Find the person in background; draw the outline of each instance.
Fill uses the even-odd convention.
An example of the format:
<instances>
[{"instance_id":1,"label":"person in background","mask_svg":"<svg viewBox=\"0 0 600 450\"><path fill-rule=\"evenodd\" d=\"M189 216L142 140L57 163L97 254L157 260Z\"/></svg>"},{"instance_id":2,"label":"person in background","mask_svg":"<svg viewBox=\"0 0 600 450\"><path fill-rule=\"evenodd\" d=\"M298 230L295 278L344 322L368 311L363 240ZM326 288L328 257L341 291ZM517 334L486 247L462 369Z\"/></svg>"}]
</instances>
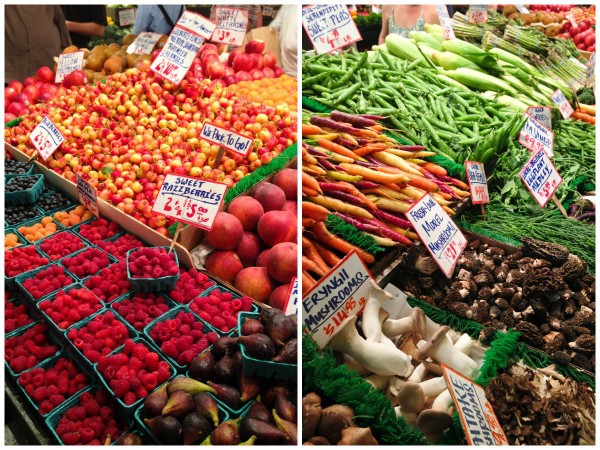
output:
<instances>
[{"instance_id":1,"label":"person in background","mask_svg":"<svg viewBox=\"0 0 600 450\"><path fill-rule=\"evenodd\" d=\"M55 67L53 58L58 56L63 49L71 45L71 40L60 5L5 5L5 83L15 80L23 81L26 77L34 75L41 66Z\"/></svg>"},{"instance_id":2,"label":"person in background","mask_svg":"<svg viewBox=\"0 0 600 450\"><path fill-rule=\"evenodd\" d=\"M280 52L281 66L285 73L292 77L297 78L297 59L298 37L297 23L298 19L298 7L293 3L292 5L282 5L279 10L274 20L269 25L269 29L273 28L277 30L279 34Z\"/></svg>"},{"instance_id":3,"label":"person in background","mask_svg":"<svg viewBox=\"0 0 600 450\"><path fill-rule=\"evenodd\" d=\"M169 35L185 10L185 5L139 5L136 13L134 26L132 32L137 35L142 32L152 32Z\"/></svg>"},{"instance_id":4,"label":"person in background","mask_svg":"<svg viewBox=\"0 0 600 450\"><path fill-rule=\"evenodd\" d=\"M398 34L408 38L411 31L423 31L425 23L436 24L440 24L439 19L435 5L382 5L382 28L379 39L379 45L383 44L388 34Z\"/></svg>"},{"instance_id":5,"label":"person in background","mask_svg":"<svg viewBox=\"0 0 600 450\"><path fill-rule=\"evenodd\" d=\"M104 35L105 28L107 25L106 5L60 5L66 21L67 27L73 44L80 48L87 48L91 38L95 36L100 37Z\"/></svg>"}]
</instances>

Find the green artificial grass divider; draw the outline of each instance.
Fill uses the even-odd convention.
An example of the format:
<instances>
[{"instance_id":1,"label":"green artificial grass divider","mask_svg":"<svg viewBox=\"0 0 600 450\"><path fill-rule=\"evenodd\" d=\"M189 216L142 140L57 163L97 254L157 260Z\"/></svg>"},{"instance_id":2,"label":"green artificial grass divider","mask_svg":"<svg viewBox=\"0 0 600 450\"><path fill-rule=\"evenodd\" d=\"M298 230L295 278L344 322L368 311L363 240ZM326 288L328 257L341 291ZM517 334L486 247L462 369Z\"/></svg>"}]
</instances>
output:
<instances>
[{"instance_id":1,"label":"green artificial grass divider","mask_svg":"<svg viewBox=\"0 0 600 450\"><path fill-rule=\"evenodd\" d=\"M361 231L352 225L347 223L338 217L332 214L327 216L326 227L330 232L340 237L348 242L357 246L365 251L373 254L385 251L384 247L379 246L373 237Z\"/></svg>"}]
</instances>

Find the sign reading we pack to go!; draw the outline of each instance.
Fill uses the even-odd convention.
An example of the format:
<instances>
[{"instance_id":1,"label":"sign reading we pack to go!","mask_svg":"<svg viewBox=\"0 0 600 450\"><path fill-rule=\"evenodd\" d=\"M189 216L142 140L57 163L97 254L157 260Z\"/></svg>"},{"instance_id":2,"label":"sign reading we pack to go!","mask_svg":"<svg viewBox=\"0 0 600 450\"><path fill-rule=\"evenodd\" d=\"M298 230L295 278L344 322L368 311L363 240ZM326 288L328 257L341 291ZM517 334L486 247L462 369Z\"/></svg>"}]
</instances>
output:
<instances>
[{"instance_id":1,"label":"sign reading we pack to go!","mask_svg":"<svg viewBox=\"0 0 600 450\"><path fill-rule=\"evenodd\" d=\"M470 161L465 161L466 172L471 194L471 200L473 204L485 204L489 203L489 195L486 176L483 163Z\"/></svg>"},{"instance_id":2,"label":"sign reading we pack to go!","mask_svg":"<svg viewBox=\"0 0 600 450\"><path fill-rule=\"evenodd\" d=\"M247 29L248 23L248 11L239 9L221 7L217 7L216 14L218 24L212 36L211 41L214 42L221 43L233 46L242 46L243 44Z\"/></svg>"},{"instance_id":3,"label":"sign reading we pack to go!","mask_svg":"<svg viewBox=\"0 0 600 450\"><path fill-rule=\"evenodd\" d=\"M223 183L209 181L181 175L168 174L165 178L154 204L152 210L182 222L207 230L211 230L217 213L220 209L225 197L227 186Z\"/></svg>"},{"instance_id":4,"label":"sign reading we pack to go!","mask_svg":"<svg viewBox=\"0 0 600 450\"><path fill-rule=\"evenodd\" d=\"M534 154L520 172L520 176L527 188L541 207L544 208L562 182L562 178L555 168L547 154L542 150Z\"/></svg>"},{"instance_id":5,"label":"sign reading we pack to go!","mask_svg":"<svg viewBox=\"0 0 600 450\"><path fill-rule=\"evenodd\" d=\"M346 318L356 316L365 306L369 292L371 275L367 268L354 250L353 250L305 295L302 302L304 324L307 331L321 348L324 348Z\"/></svg>"},{"instance_id":6,"label":"sign reading we pack to go!","mask_svg":"<svg viewBox=\"0 0 600 450\"><path fill-rule=\"evenodd\" d=\"M55 83L61 83L68 74L76 70L81 70L83 66L84 55L84 51L80 51L76 52L63 54L60 54L55 77Z\"/></svg>"},{"instance_id":7,"label":"sign reading we pack to go!","mask_svg":"<svg viewBox=\"0 0 600 450\"><path fill-rule=\"evenodd\" d=\"M362 39L362 37L348 10L346 5L315 5L302 7L302 23L305 30L310 39L317 54L329 53L339 48L342 48Z\"/></svg>"},{"instance_id":8,"label":"sign reading we pack to go!","mask_svg":"<svg viewBox=\"0 0 600 450\"><path fill-rule=\"evenodd\" d=\"M44 117L40 123L36 126L29 136L30 140L44 161L48 159L52 154L65 139L55 125L48 117Z\"/></svg>"},{"instance_id":9,"label":"sign reading we pack to go!","mask_svg":"<svg viewBox=\"0 0 600 450\"><path fill-rule=\"evenodd\" d=\"M544 150L550 158L554 156L553 149L554 133L545 127L530 115L526 114L527 120L520 131L519 138L519 143L530 150L533 151Z\"/></svg>"},{"instance_id":10,"label":"sign reading we pack to go!","mask_svg":"<svg viewBox=\"0 0 600 450\"><path fill-rule=\"evenodd\" d=\"M220 146L235 153L245 156L251 151L252 147L253 139L247 137L231 130L228 130L205 122L201 130L200 137L212 143Z\"/></svg>"}]
</instances>

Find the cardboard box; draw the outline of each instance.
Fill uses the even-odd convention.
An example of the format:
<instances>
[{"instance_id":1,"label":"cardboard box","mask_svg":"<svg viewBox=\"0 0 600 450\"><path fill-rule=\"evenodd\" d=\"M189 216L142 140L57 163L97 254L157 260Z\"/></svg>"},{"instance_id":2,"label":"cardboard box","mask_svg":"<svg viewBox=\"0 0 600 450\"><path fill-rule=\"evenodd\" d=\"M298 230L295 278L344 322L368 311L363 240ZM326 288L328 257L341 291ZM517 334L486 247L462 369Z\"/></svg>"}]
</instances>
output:
<instances>
[{"instance_id":1,"label":"cardboard box","mask_svg":"<svg viewBox=\"0 0 600 450\"><path fill-rule=\"evenodd\" d=\"M269 27L265 27L257 28L252 30L247 33L244 41L244 45L248 42L256 39L265 41L265 51L270 51L274 53L277 57L277 65L281 67L280 49L278 33L276 30L270 31Z\"/></svg>"}]
</instances>

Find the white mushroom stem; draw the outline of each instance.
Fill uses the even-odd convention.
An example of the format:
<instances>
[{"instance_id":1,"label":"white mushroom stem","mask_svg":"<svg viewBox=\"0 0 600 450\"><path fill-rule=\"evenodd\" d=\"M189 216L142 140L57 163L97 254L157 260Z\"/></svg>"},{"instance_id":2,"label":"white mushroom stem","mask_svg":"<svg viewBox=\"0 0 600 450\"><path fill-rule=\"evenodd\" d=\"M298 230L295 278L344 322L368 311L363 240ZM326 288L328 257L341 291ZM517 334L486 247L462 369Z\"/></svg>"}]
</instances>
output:
<instances>
[{"instance_id":1,"label":"white mushroom stem","mask_svg":"<svg viewBox=\"0 0 600 450\"><path fill-rule=\"evenodd\" d=\"M406 317L401 319L388 319L383 322L382 327L383 334L388 337L393 337L402 335L408 333L412 331L412 317Z\"/></svg>"},{"instance_id":2,"label":"white mushroom stem","mask_svg":"<svg viewBox=\"0 0 600 450\"><path fill-rule=\"evenodd\" d=\"M427 373L427 368L423 365L425 364L419 364L414 370L408 379L408 381L410 381L418 383L422 381L425 377Z\"/></svg>"},{"instance_id":3,"label":"white mushroom stem","mask_svg":"<svg viewBox=\"0 0 600 450\"><path fill-rule=\"evenodd\" d=\"M448 389L446 389L436 397L433 403L431 408L432 410L444 412L450 414L449 409L454 407L454 401L450 392Z\"/></svg>"},{"instance_id":4,"label":"white mushroom stem","mask_svg":"<svg viewBox=\"0 0 600 450\"><path fill-rule=\"evenodd\" d=\"M390 339L383 333L381 333L380 336L380 342L384 344L394 346L392 347L398 348L394 342ZM379 310L380 329L381 327L383 322L389 317L389 313L387 313L383 308Z\"/></svg>"},{"instance_id":5,"label":"white mushroom stem","mask_svg":"<svg viewBox=\"0 0 600 450\"><path fill-rule=\"evenodd\" d=\"M371 375L365 378L367 382L371 384L377 391L381 391L385 389L387 387L391 377L382 375L374 374Z\"/></svg>"},{"instance_id":6,"label":"white mushroom stem","mask_svg":"<svg viewBox=\"0 0 600 450\"><path fill-rule=\"evenodd\" d=\"M369 297L362 314L362 329L367 342L380 343L382 332L380 318L380 311L383 304L393 298L393 296L382 289L377 285L373 279L370 279L370 284Z\"/></svg>"},{"instance_id":7,"label":"white mushroom stem","mask_svg":"<svg viewBox=\"0 0 600 450\"><path fill-rule=\"evenodd\" d=\"M389 379L388 385L386 390L386 394L393 404L397 404L397 397L399 392L404 385L405 381L398 377L394 376Z\"/></svg>"},{"instance_id":8,"label":"white mushroom stem","mask_svg":"<svg viewBox=\"0 0 600 450\"><path fill-rule=\"evenodd\" d=\"M454 345L455 348L463 353L468 356L472 350L473 348L474 342L472 338L467 334L465 333L458 339Z\"/></svg>"},{"instance_id":9,"label":"white mushroom stem","mask_svg":"<svg viewBox=\"0 0 600 450\"><path fill-rule=\"evenodd\" d=\"M423 381L419 383L423 391L425 397L436 397L448 388L444 377L436 377L428 380Z\"/></svg>"},{"instance_id":10,"label":"white mushroom stem","mask_svg":"<svg viewBox=\"0 0 600 450\"><path fill-rule=\"evenodd\" d=\"M366 377L373 373L372 372L359 363L354 359L348 355L344 353L344 362L346 366L347 366L349 370L355 370L358 374L358 375L362 377Z\"/></svg>"},{"instance_id":11,"label":"white mushroom stem","mask_svg":"<svg viewBox=\"0 0 600 450\"><path fill-rule=\"evenodd\" d=\"M357 317L347 318L341 325L341 330L332 338L329 344L333 351L340 351L349 355L358 362L370 371L380 375L394 375L405 376L411 368L410 357L405 354L396 348L377 342L368 342L359 335L355 326Z\"/></svg>"},{"instance_id":12,"label":"white mushroom stem","mask_svg":"<svg viewBox=\"0 0 600 450\"><path fill-rule=\"evenodd\" d=\"M396 413L396 416L399 418L403 417L408 424L412 426L415 426L417 418L417 414L415 413L410 413L403 411L402 411L400 406L396 406L394 409Z\"/></svg>"}]
</instances>

